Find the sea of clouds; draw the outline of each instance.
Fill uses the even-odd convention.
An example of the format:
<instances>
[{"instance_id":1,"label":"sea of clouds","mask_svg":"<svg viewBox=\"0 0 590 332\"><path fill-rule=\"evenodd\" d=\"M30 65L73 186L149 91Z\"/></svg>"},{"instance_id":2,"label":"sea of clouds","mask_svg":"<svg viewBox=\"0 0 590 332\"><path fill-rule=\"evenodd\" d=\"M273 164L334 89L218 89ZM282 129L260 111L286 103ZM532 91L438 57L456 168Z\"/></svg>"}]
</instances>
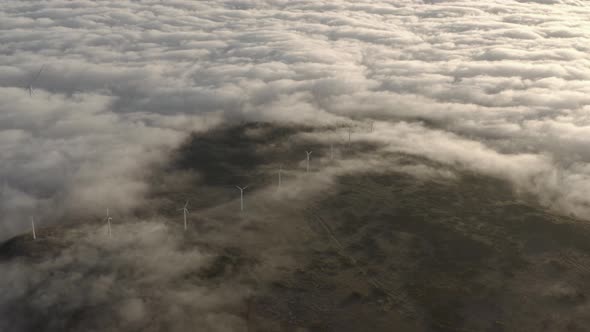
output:
<instances>
[{"instance_id":1,"label":"sea of clouds","mask_svg":"<svg viewBox=\"0 0 590 332\"><path fill-rule=\"evenodd\" d=\"M140 205L148 188L146 181L151 167L162 162L190 133L228 122L265 121L326 125L375 121L375 131L361 138L385 143L386 150L411 153L512 181L517 189L533 193L549 207L587 219L590 214L590 6L578 0L502 0L480 1L428 0L351 1L343 0L113 1L2 1L0 5L0 241L28 229L28 217L34 213L44 220L55 220L72 211L98 215L107 207L122 213ZM34 84L37 92L31 97L26 88L43 65L43 71Z\"/></svg>"}]
</instances>

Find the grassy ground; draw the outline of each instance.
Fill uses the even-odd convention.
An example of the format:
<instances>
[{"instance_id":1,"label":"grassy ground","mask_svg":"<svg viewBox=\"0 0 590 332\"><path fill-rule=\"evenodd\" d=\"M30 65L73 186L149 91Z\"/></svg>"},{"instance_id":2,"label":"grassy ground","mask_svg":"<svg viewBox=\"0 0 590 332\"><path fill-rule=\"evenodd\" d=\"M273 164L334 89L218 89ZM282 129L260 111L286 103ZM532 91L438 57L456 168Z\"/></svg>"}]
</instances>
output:
<instances>
[{"instance_id":1,"label":"grassy ground","mask_svg":"<svg viewBox=\"0 0 590 332\"><path fill-rule=\"evenodd\" d=\"M498 180L467 174L452 182L424 181L393 172L389 174L367 174L342 177L332 192L311 208L309 218L313 220L321 219L329 228L321 227L315 230L327 240L310 251L311 261L305 268L292 276L294 287L276 290L280 298L300 298L292 306L294 311L314 312L309 306L318 300L313 298L329 299L330 304L325 305L320 327L307 326L314 331L392 331L582 331L587 329L589 319L584 313L587 303L590 245L588 231L574 220L555 215L534 204L516 197L508 185ZM315 291L306 281L311 277L323 288Z\"/></svg>"}]
</instances>

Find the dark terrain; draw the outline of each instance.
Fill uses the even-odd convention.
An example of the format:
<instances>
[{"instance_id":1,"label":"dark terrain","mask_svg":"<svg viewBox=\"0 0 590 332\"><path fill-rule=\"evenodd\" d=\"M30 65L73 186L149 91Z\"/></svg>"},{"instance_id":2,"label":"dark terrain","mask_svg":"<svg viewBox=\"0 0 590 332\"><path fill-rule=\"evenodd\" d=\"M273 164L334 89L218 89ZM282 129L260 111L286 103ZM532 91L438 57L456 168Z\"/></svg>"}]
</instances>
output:
<instances>
[{"instance_id":1,"label":"dark terrain","mask_svg":"<svg viewBox=\"0 0 590 332\"><path fill-rule=\"evenodd\" d=\"M364 170L348 174L336 174L332 184L305 191L306 183L325 168L339 165L326 159L330 146L297 138L296 133L315 131L311 128L275 127L265 124L247 124L193 135L164 169L154 170L148 212L139 212L129 220L141 219L151 214L164 216L164 223L175 230L181 252L199 249L212 255L206 264L173 280L140 282L133 278L139 274L133 266L117 265L117 275L142 297L148 312L157 312L166 287L182 289L188 284L218 289L229 283L248 288L248 293L231 304L210 310L228 312L243 320L220 331L498 331L589 331L590 321L587 314L590 285L590 234L585 222L553 213L537 204L534 198L517 194L507 182L407 155L381 153L377 145L359 142L337 145L339 151L347 150L346 159L375 157L393 161L389 170L378 172ZM75 271L83 253L73 249L76 239L62 236L63 226L44 229L36 242L28 234L8 241L0 247L1 264L20 263L35 267L47 260L59 260L65 250L81 256L45 274L43 280L31 280L22 295L1 298L0 315L9 321L3 325L9 331L96 331L108 329L131 331L207 331L204 327L176 325L155 314L149 320L125 324L97 322L113 304L114 299L71 304L65 294L61 306L45 308L30 300L43 298L45 285ZM80 279L112 272L111 257L122 253L101 248L97 249L105 258L82 270ZM401 167L425 166L452 172L456 178L417 177L397 169ZM298 197L275 191L278 161L285 166L284 182L302 190ZM177 209L186 198L190 201L192 229L183 234ZM314 149L313 173L307 180L300 164L306 149ZM250 185L244 214L239 212L236 185ZM84 292L83 282L71 286L71 292ZM126 292L116 293L117 302ZM175 178L177 174L185 174L181 181Z\"/></svg>"}]
</instances>

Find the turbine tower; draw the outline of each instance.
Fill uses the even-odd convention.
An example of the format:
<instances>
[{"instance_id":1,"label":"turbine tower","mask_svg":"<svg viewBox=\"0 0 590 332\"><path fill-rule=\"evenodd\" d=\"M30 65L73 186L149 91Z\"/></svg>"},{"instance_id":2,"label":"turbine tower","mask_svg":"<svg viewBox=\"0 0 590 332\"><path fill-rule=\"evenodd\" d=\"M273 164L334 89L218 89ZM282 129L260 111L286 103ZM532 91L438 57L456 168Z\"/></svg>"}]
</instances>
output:
<instances>
[{"instance_id":1,"label":"turbine tower","mask_svg":"<svg viewBox=\"0 0 590 332\"><path fill-rule=\"evenodd\" d=\"M30 96L31 98L35 91L33 84L36 82L43 70L45 65L42 65L42 66L40 69L30 82L27 87Z\"/></svg>"},{"instance_id":2,"label":"turbine tower","mask_svg":"<svg viewBox=\"0 0 590 332\"><path fill-rule=\"evenodd\" d=\"M110 238L112 235L111 222L113 218L112 219L109 215L109 210L107 207L107 214L105 219L103 220L107 221L107 234Z\"/></svg>"},{"instance_id":3,"label":"turbine tower","mask_svg":"<svg viewBox=\"0 0 590 332\"><path fill-rule=\"evenodd\" d=\"M312 153L312 151L306 151L307 157L307 163L306 172L309 172L310 162L310 157Z\"/></svg>"},{"instance_id":4,"label":"turbine tower","mask_svg":"<svg viewBox=\"0 0 590 332\"><path fill-rule=\"evenodd\" d=\"M183 207L183 208L177 210L179 211L183 211L184 219L184 229L186 232L187 228L187 216L189 212L188 208L187 207L189 202L188 199Z\"/></svg>"},{"instance_id":5,"label":"turbine tower","mask_svg":"<svg viewBox=\"0 0 590 332\"><path fill-rule=\"evenodd\" d=\"M349 126L348 129L348 145L350 145L351 141L352 127L353 126Z\"/></svg>"},{"instance_id":6,"label":"turbine tower","mask_svg":"<svg viewBox=\"0 0 590 332\"><path fill-rule=\"evenodd\" d=\"M35 226L34 217L31 217L31 221L32 231L33 239L36 240L37 238L36 234L36 230Z\"/></svg>"},{"instance_id":7,"label":"turbine tower","mask_svg":"<svg viewBox=\"0 0 590 332\"><path fill-rule=\"evenodd\" d=\"M243 194L244 190L249 186L242 187L236 186L237 189L240 190L240 210L243 211L244 209Z\"/></svg>"},{"instance_id":8,"label":"turbine tower","mask_svg":"<svg viewBox=\"0 0 590 332\"><path fill-rule=\"evenodd\" d=\"M277 190L280 190L281 189L282 181L282 165L279 166L278 177L278 185Z\"/></svg>"},{"instance_id":9,"label":"turbine tower","mask_svg":"<svg viewBox=\"0 0 590 332\"><path fill-rule=\"evenodd\" d=\"M334 148L332 143L330 146L330 160L333 161L334 159Z\"/></svg>"},{"instance_id":10,"label":"turbine tower","mask_svg":"<svg viewBox=\"0 0 590 332\"><path fill-rule=\"evenodd\" d=\"M374 127L374 121L371 121L370 124L370 131L372 134Z\"/></svg>"}]
</instances>

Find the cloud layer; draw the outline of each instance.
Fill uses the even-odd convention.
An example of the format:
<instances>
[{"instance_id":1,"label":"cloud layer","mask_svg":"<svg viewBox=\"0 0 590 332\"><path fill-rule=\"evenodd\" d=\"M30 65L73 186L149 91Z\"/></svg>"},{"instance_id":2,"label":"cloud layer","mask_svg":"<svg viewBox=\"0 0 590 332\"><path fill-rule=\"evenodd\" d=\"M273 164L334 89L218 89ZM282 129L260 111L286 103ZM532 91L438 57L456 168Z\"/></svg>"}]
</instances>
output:
<instances>
[{"instance_id":1,"label":"cloud layer","mask_svg":"<svg viewBox=\"0 0 590 332\"><path fill-rule=\"evenodd\" d=\"M142 204L151 166L160 162L190 133L226 122L262 120L320 125L378 119L377 131L366 138L389 144L387 150L414 153L514 181L520 189L533 192L550 206L589 218L590 176L588 144L590 99L590 9L577 0L525 1L278 1L55 1L39 2L5 1L0 6L0 169L2 188L0 239L22 232L31 213L52 221L71 212L98 213L109 207L122 213ZM46 68L34 84L38 92L31 98L25 88L43 64Z\"/></svg>"}]
</instances>

